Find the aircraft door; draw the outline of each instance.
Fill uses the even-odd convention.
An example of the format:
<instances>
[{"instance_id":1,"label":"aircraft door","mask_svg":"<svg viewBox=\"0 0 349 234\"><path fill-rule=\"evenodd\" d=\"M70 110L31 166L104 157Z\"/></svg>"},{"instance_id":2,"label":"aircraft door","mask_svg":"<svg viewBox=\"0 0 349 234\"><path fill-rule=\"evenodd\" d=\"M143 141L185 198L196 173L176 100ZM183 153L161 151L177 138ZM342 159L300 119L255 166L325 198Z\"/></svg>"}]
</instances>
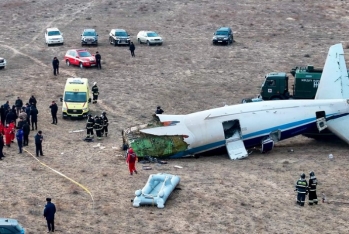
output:
<instances>
[{"instance_id":1,"label":"aircraft door","mask_svg":"<svg viewBox=\"0 0 349 234\"><path fill-rule=\"evenodd\" d=\"M246 158L248 155L241 136L241 129L240 125L239 120L229 120L231 121L226 121L222 123L223 127L226 144L227 151L229 156L232 160Z\"/></svg>"},{"instance_id":2,"label":"aircraft door","mask_svg":"<svg viewBox=\"0 0 349 234\"><path fill-rule=\"evenodd\" d=\"M319 131L319 132L327 128L327 124L325 116L326 116L325 111L318 111L320 112L316 112L316 124Z\"/></svg>"}]
</instances>

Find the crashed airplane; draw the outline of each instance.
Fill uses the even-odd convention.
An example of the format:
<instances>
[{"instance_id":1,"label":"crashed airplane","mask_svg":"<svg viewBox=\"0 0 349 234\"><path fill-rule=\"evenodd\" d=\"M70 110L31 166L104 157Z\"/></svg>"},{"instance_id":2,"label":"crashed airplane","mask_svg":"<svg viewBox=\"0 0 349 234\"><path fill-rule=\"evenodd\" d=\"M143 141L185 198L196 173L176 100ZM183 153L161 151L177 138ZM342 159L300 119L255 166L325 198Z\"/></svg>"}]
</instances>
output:
<instances>
[{"instance_id":1,"label":"crashed airplane","mask_svg":"<svg viewBox=\"0 0 349 234\"><path fill-rule=\"evenodd\" d=\"M263 153L272 150L276 142L299 135L311 129L316 128L320 131L327 128L343 140L349 144L349 81L342 44L337 44L330 47L319 86L314 100L283 100L232 105L198 112L185 115L157 115L160 121L152 123L129 128L123 130L123 137L124 143L133 148L139 157L145 156L175 158L195 155L222 147L226 147L230 159L240 159L248 156L246 148L259 147Z\"/></svg>"}]
</instances>

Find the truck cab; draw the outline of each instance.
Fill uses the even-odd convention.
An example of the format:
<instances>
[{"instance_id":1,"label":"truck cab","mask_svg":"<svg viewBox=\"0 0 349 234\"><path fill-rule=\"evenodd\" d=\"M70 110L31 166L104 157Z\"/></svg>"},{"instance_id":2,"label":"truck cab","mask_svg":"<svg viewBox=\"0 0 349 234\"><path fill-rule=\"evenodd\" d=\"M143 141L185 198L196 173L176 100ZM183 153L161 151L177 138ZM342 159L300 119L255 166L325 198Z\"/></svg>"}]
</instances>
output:
<instances>
[{"instance_id":1,"label":"truck cab","mask_svg":"<svg viewBox=\"0 0 349 234\"><path fill-rule=\"evenodd\" d=\"M289 97L288 86L288 77L286 73L282 72L274 72L267 74L261 88L260 97L264 100L277 100L286 99Z\"/></svg>"}]
</instances>

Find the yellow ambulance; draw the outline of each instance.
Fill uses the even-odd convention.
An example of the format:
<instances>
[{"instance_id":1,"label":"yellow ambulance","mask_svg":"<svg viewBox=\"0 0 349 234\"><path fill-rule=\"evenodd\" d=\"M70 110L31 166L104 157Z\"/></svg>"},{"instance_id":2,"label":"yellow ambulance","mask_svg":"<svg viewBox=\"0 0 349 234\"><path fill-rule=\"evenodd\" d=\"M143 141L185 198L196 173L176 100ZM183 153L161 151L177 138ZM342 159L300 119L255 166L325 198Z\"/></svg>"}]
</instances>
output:
<instances>
[{"instance_id":1,"label":"yellow ambulance","mask_svg":"<svg viewBox=\"0 0 349 234\"><path fill-rule=\"evenodd\" d=\"M89 103L91 102L89 86L87 78L68 78L65 85L63 96L61 99L62 103L62 112L63 118L71 117L75 117L79 118L83 117L87 117L89 110Z\"/></svg>"}]
</instances>

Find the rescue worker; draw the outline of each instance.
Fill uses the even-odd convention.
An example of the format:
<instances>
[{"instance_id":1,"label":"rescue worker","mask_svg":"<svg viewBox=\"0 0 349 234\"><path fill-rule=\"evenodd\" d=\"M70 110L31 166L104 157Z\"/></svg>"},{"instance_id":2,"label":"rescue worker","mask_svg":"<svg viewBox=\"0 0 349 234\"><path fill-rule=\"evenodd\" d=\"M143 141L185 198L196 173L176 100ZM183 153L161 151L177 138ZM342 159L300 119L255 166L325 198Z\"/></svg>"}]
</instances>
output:
<instances>
[{"instance_id":1,"label":"rescue worker","mask_svg":"<svg viewBox=\"0 0 349 234\"><path fill-rule=\"evenodd\" d=\"M97 51L95 55L97 69L101 69L101 56L98 51Z\"/></svg>"},{"instance_id":2,"label":"rescue worker","mask_svg":"<svg viewBox=\"0 0 349 234\"><path fill-rule=\"evenodd\" d=\"M23 144L23 130L21 129L19 129L16 134L17 143L19 148L19 154L23 153L22 152Z\"/></svg>"},{"instance_id":3,"label":"rescue worker","mask_svg":"<svg viewBox=\"0 0 349 234\"><path fill-rule=\"evenodd\" d=\"M0 132L0 159L1 161L3 157L5 157L3 153L4 139L3 134L4 133Z\"/></svg>"},{"instance_id":4,"label":"rescue worker","mask_svg":"<svg viewBox=\"0 0 349 234\"><path fill-rule=\"evenodd\" d=\"M29 141L30 127L29 123L26 121L25 121L22 127L23 133L23 146L28 146Z\"/></svg>"},{"instance_id":5,"label":"rescue worker","mask_svg":"<svg viewBox=\"0 0 349 234\"><path fill-rule=\"evenodd\" d=\"M15 130L16 126L14 121L12 121L9 125L10 131L11 129L10 135L11 133L11 142L14 142L15 137L15 133L16 131Z\"/></svg>"},{"instance_id":6,"label":"rescue worker","mask_svg":"<svg viewBox=\"0 0 349 234\"><path fill-rule=\"evenodd\" d=\"M93 138L94 136L93 127L94 129L94 121L95 123L94 119L93 119L91 114L89 114L88 117L86 125L87 133L86 139L87 138Z\"/></svg>"},{"instance_id":7,"label":"rescue worker","mask_svg":"<svg viewBox=\"0 0 349 234\"><path fill-rule=\"evenodd\" d=\"M307 193L308 188L308 184L305 178L305 174L303 172L300 177L301 178L297 180L296 185L296 190L298 194L297 195L297 204L301 205L299 206L304 206L305 200Z\"/></svg>"},{"instance_id":8,"label":"rescue worker","mask_svg":"<svg viewBox=\"0 0 349 234\"><path fill-rule=\"evenodd\" d=\"M6 124L10 124L11 122L16 120L16 113L12 110L10 109L7 114L6 117Z\"/></svg>"},{"instance_id":9,"label":"rescue worker","mask_svg":"<svg viewBox=\"0 0 349 234\"><path fill-rule=\"evenodd\" d=\"M4 129L5 139L5 145L9 147L11 146L11 128L10 130L9 125L6 125Z\"/></svg>"},{"instance_id":10,"label":"rescue worker","mask_svg":"<svg viewBox=\"0 0 349 234\"><path fill-rule=\"evenodd\" d=\"M99 140L101 139L101 131L103 127L102 124L102 122L99 116L96 115L95 117L95 121L94 126L96 133L98 141Z\"/></svg>"},{"instance_id":11,"label":"rescue worker","mask_svg":"<svg viewBox=\"0 0 349 234\"><path fill-rule=\"evenodd\" d=\"M15 101L16 113L18 117L19 115L19 114L22 108L23 104L23 101L19 98L21 97L17 97L17 100Z\"/></svg>"},{"instance_id":12,"label":"rescue worker","mask_svg":"<svg viewBox=\"0 0 349 234\"><path fill-rule=\"evenodd\" d=\"M94 104L97 103L99 93L97 85L97 82L94 82L92 87L93 101L92 103Z\"/></svg>"},{"instance_id":13,"label":"rescue worker","mask_svg":"<svg viewBox=\"0 0 349 234\"><path fill-rule=\"evenodd\" d=\"M108 132L108 124L109 126L107 115L106 117L106 112L103 112L101 116L103 127L101 133L102 137L104 134L107 138Z\"/></svg>"},{"instance_id":14,"label":"rescue worker","mask_svg":"<svg viewBox=\"0 0 349 234\"><path fill-rule=\"evenodd\" d=\"M28 102L26 105L25 111L27 115L27 123L30 124L30 112L31 106Z\"/></svg>"},{"instance_id":15,"label":"rescue worker","mask_svg":"<svg viewBox=\"0 0 349 234\"><path fill-rule=\"evenodd\" d=\"M36 106L37 102L36 98L32 95L29 100L29 105L33 105Z\"/></svg>"},{"instance_id":16,"label":"rescue worker","mask_svg":"<svg viewBox=\"0 0 349 234\"><path fill-rule=\"evenodd\" d=\"M313 171L310 172L309 187L309 205L318 204L317 196L316 191L317 184L317 180Z\"/></svg>"},{"instance_id":17,"label":"rescue worker","mask_svg":"<svg viewBox=\"0 0 349 234\"><path fill-rule=\"evenodd\" d=\"M40 156L44 156L42 149L42 144L43 138L42 131L37 131L39 132L35 135L34 140L35 138L36 153L36 157L39 157L39 152L40 154Z\"/></svg>"},{"instance_id":18,"label":"rescue worker","mask_svg":"<svg viewBox=\"0 0 349 234\"><path fill-rule=\"evenodd\" d=\"M157 108L155 112L155 114L161 114L165 112L161 109L161 106L157 106Z\"/></svg>"},{"instance_id":19,"label":"rescue worker","mask_svg":"<svg viewBox=\"0 0 349 234\"><path fill-rule=\"evenodd\" d=\"M52 62L53 68L53 73L55 76L59 74L59 59L58 61L57 57L54 57Z\"/></svg>"},{"instance_id":20,"label":"rescue worker","mask_svg":"<svg viewBox=\"0 0 349 234\"><path fill-rule=\"evenodd\" d=\"M133 174L134 171L137 175L138 173L135 166L137 160L137 156L131 147L130 149L129 147L127 154L126 163L128 164L129 168L130 175L134 175Z\"/></svg>"},{"instance_id":21,"label":"rescue worker","mask_svg":"<svg viewBox=\"0 0 349 234\"><path fill-rule=\"evenodd\" d=\"M58 107L56 103L54 102L56 101L52 101L52 104L48 107L51 109L52 123L50 124L54 124L57 125L57 115Z\"/></svg>"}]
</instances>

